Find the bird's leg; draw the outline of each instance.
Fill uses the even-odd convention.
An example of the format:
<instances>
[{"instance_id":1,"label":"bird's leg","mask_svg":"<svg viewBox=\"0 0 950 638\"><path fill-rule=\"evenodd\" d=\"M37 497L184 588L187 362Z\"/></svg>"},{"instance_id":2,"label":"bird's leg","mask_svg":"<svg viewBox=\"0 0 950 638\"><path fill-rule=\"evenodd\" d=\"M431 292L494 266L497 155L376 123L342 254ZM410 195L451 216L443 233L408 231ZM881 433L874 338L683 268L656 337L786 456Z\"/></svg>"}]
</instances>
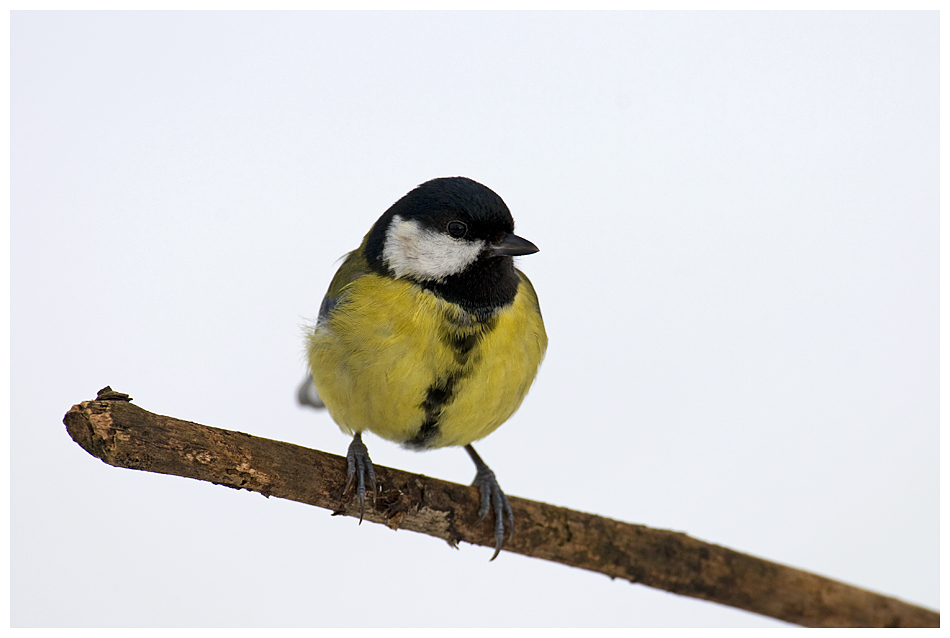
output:
<instances>
[{"instance_id":1,"label":"bird's leg","mask_svg":"<svg viewBox=\"0 0 950 638\"><path fill-rule=\"evenodd\" d=\"M509 528L509 541L514 536L514 517L507 498L501 489L492 471L484 462L470 444L464 447L475 464L477 472L472 485L479 488L481 502L476 523L480 523L487 515L490 507L493 513L495 522L494 538L496 542L495 551L490 561L497 557L502 547L504 541L505 521Z\"/></svg>"},{"instance_id":2,"label":"bird's leg","mask_svg":"<svg viewBox=\"0 0 950 638\"><path fill-rule=\"evenodd\" d=\"M375 508L377 486L375 473L373 464L368 454L367 448L361 439L361 433L357 432L348 448L347 455L347 481L343 492L344 498L356 480L356 494L360 507L360 525L363 519L366 491L366 482L368 481Z\"/></svg>"}]
</instances>

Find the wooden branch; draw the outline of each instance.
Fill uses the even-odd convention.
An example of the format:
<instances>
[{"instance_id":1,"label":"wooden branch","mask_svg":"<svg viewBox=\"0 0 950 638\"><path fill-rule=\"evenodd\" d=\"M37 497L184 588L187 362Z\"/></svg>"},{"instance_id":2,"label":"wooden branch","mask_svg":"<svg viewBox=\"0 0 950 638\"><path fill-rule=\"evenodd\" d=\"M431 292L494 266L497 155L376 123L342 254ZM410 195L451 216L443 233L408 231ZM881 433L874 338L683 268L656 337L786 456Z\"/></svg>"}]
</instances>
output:
<instances>
[{"instance_id":1,"label":"wooden branch","mask_svg":"<svg viewBox=\"0 0 950 638\"><path fill-rule=\"evenodd\" d=\"M682 595L704 599L808 627L939 627L939 613L836 581L691 538L686 534L631 524L511 496L517 531L504 550L589 570ZM359 516L355 498L341 504L346 468L345 458L298 446L154 414L129 403L129 397L105 388L96 399L73 406L63 420L70 435L85 451L113 466L188 477L326 508L337 514ZM454 546L460 541L493 547L491 520L475 526L478 501L477 489L376 465L379 490L375 508L367 507L365 520L439 537Z\"/></svg>"}]
</instances>

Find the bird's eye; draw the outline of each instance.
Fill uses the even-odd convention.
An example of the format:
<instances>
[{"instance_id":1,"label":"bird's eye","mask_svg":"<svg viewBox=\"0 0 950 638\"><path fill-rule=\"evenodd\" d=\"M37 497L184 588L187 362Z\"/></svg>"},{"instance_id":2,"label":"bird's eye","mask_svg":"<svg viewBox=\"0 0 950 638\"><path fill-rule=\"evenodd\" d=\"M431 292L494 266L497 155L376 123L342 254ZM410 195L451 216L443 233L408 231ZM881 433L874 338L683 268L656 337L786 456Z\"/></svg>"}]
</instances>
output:
<instances>
[{"instance_id":1,"label":"bird's eye","mask_svg":"<svg viewBox=\"0 0 950 638\"><path fill-rule=\"evenodd\" d=\"M452 237L459 238L463 237L467 231L467 225L463 222L455 220L456 221L450 221L447 225L447 231Z\"/></svg>"}]
</instances>

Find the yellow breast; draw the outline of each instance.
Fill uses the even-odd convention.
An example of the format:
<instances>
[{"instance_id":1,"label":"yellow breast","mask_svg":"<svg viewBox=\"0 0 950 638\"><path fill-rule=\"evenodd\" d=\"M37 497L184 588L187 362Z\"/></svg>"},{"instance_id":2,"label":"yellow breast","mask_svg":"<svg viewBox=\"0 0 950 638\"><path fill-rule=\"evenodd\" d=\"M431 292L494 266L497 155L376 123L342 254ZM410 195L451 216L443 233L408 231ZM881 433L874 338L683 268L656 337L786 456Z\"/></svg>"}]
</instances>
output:
<instances>
[{"instance_id":1,"label":"yellow breast","mask_svg":"<svg viewBox=\"0 0 950 638\"><path fill-rule=\"evenodd\" d=\"M348 433L367 431L411 447L425 448L468 444L486 436L516 412L534 379L548 343L534 290L522 273L516 300L483 321L413 283L366 273L348 285L330 315L316 327L309 340L309 360L316 387L334 420Z\"/></svg>"}]
</instances>

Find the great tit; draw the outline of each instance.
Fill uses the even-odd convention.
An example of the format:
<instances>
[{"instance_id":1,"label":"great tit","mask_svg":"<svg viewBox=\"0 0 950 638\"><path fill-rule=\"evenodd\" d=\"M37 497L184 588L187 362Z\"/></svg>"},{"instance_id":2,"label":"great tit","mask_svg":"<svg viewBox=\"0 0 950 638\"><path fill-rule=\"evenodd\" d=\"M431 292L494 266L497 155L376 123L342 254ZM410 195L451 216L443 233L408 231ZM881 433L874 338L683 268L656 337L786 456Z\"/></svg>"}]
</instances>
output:
<instances>
[{"instance_id":1,"label":"great tit","mask_svg":"<svg viewBox=\"0 0 950 638\"><path fill-rule=\"evenodd\" d=\"M505 523L513 534L513 513L493 473L470 444L493 432L517 410L534 380L548 344L537 296L528 278L514 266L513 257L538 252L536 245L514 234L514 221L506 204L494 191L466 177L452 177L429 180L408 193L383 213L355 251L350 252L332 280L321 305L316 325L307 331L307 355L311 374L297 391L300 403L326 408L340 429L354 437L348 449L346 495L355 483L362 521L367 483L375 501L376 481L374 469L361 435L365 430L414 450L463 445L476 467L475 485L480 489L479 523L491 510L494 517L495 559L504 543Z\"/></svg>"}]
</instances>

